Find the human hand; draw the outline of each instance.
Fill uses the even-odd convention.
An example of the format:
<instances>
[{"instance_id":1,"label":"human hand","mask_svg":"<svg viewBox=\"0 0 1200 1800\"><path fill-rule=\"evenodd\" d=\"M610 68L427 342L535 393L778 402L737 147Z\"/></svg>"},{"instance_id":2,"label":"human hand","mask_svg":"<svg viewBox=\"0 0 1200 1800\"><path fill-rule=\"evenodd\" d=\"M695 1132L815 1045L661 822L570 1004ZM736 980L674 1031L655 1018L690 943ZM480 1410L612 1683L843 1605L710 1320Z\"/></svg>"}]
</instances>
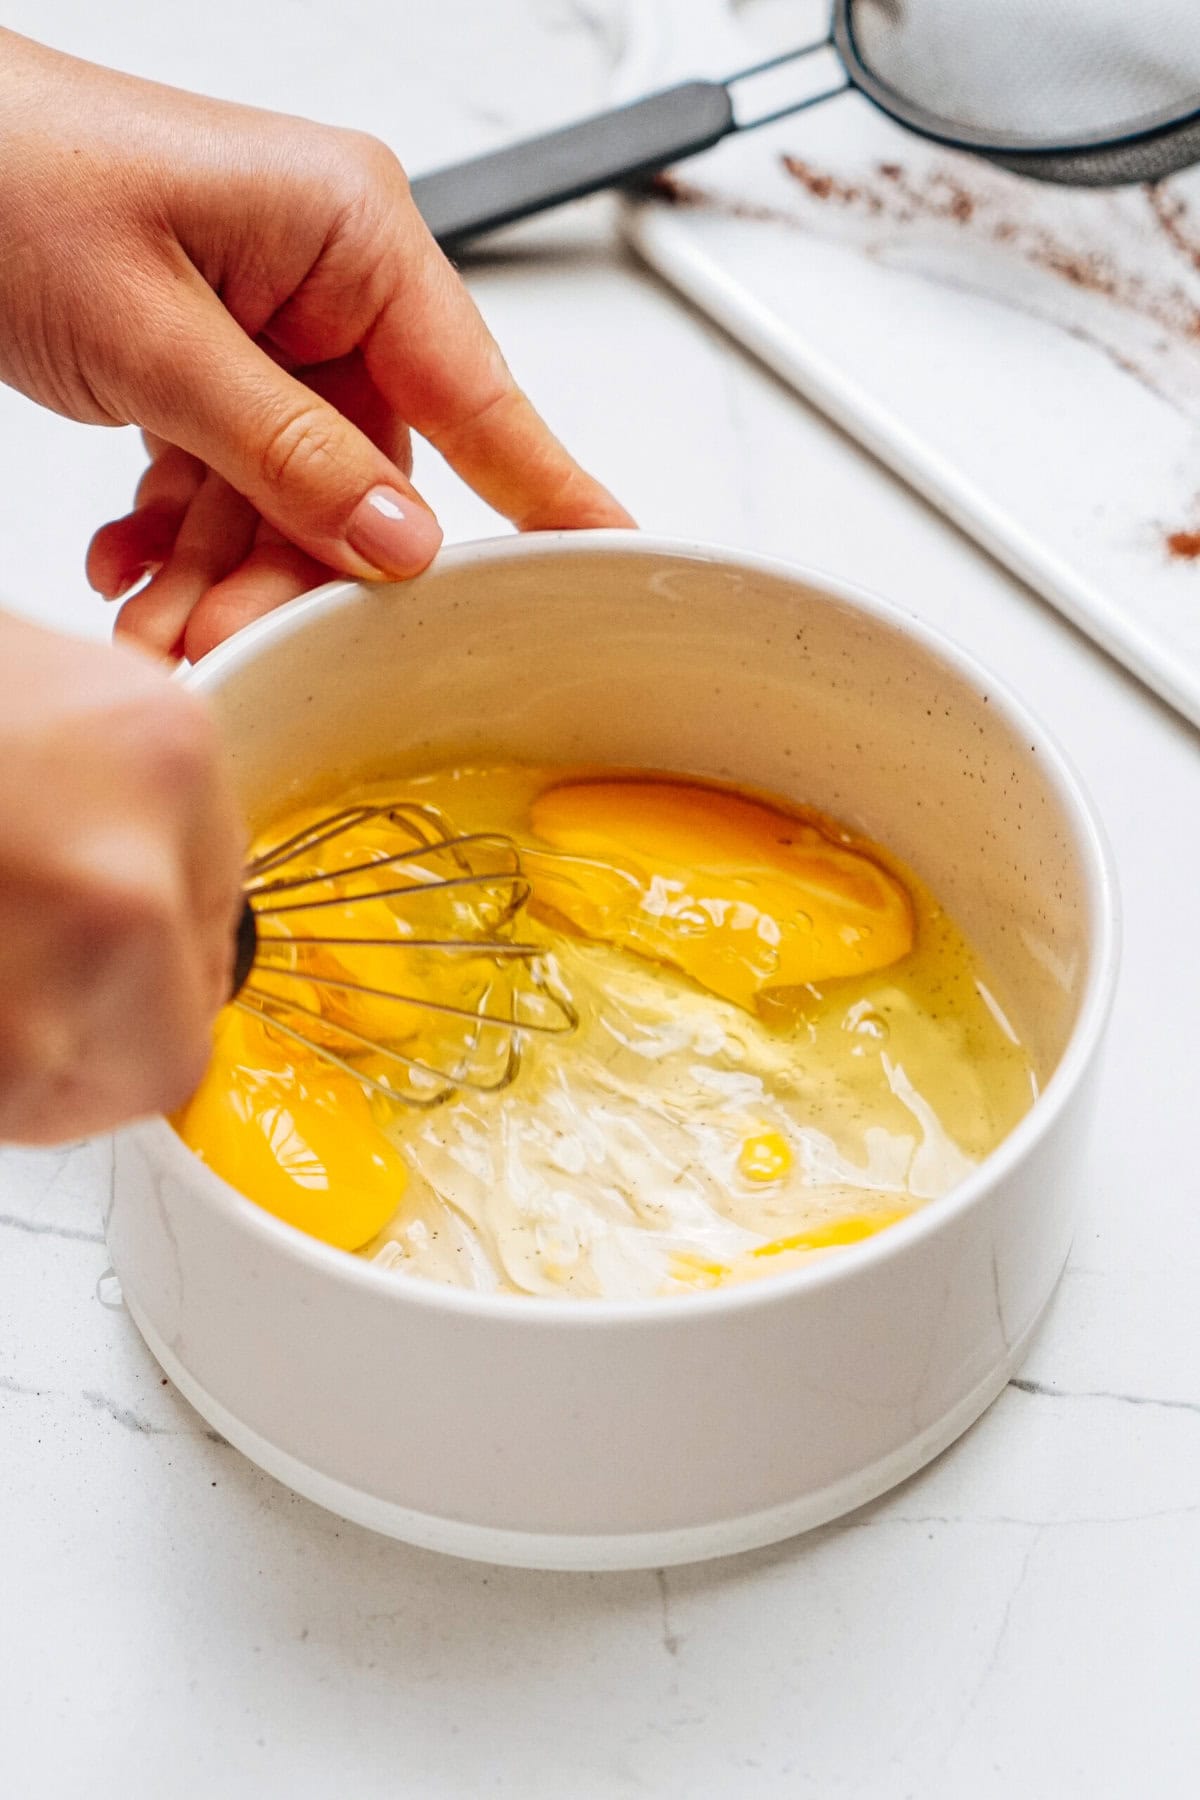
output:
<instances>
[{"instance_id":1,"label":"human hand","mask_svg":"<svg viewBox=\"0 0 1200 1800\"><path fill-rule=\"evenodd\" d=\"M0 207L0 378L69 417L98 424L141 424L152 459L129 516L103 527L89 550L88 575L100 593L116 599L151 570L154 577L123 606L117 630L163 652L198 657L243 623L337 572L361 577L414 575L430 561L441 529L410 483L409 427L430 441L479 494L522 529L629 524L628 514L564 450L517 387L467 292L420 220L394 155L369 137L183 93L81 62L0 31L0 143L6 176Z\"/></svg>"},{"instance_id":2,"label":"human hand","mask_svg":"<svg viewBox=\"0 0 1200 1800\"><path fill-rule=\"evenodd\" d=\"M211 1022L230 990L235 925L240 912L244 838L209 719L200 703L140 650L93 646L0 614L0 1141L51 1143L106 1129L129 1118L173 1107L193 1091L209 1058Z\"/></svg>"}]
</instances>

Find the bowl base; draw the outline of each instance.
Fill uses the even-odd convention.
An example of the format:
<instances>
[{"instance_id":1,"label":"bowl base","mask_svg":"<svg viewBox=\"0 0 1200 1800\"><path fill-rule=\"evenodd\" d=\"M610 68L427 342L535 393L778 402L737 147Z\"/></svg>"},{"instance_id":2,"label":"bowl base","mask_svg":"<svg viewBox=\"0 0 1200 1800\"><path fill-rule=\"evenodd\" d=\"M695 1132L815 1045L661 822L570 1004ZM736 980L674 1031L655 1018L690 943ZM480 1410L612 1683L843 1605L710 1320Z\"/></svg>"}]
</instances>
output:
<instances>
[{"instance_id":1,"label":"bowl base","mask_svg":"<svg viewBox=\"0 0 1200 1800\"><path fill-rule=\"evenodd\" d=\"M417 1547L474 1561L545 1571L618 1572L699 1562L771 1545L830 1522L879 1497L926 1465L965 1432L998 1396L1023 1361L1046 1307L993 1371L935 1423L887 1456L821 1489L761 1511L711 1523L641 1533L576 1535L530 1532L477 1525L420 1512L334 1479L277 1447L241 1421L196 1381L127 1296L126 1306L147 1347L180 1393L217 1432L263 1471L303 1497L353 1523Z\"/></svg>"}]
</instances>

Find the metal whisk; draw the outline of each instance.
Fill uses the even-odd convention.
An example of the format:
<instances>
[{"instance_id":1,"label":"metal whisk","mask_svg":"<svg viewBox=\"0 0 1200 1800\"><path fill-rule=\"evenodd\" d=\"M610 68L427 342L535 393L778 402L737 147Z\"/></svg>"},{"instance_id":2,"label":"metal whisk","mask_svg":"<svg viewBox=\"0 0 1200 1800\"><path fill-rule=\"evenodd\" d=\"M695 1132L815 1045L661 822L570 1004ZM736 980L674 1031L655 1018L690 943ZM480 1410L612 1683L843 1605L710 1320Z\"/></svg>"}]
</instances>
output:
<instances>
[{"instance_id":1,"label":"metal whisk","mask_svg":"<svg viewBox=\"0 0 1200 1800\"><path fill-rule=\"evenodd\" d=\"M460 1088L483 1092L501 1090L516 1078L525 1034L561 1035L578 1022L540 946L510 935L530 893L517 845L500 833L455 834L438 808L401 801L353 806L314 822L257 855L247 867L232 1002L382 1095L420 1107L436 1106ZM369 853L360 850L363 828L369 826ZM385 959L386 980L379 980L379 958Z\"/></svg>"}]
</instances>

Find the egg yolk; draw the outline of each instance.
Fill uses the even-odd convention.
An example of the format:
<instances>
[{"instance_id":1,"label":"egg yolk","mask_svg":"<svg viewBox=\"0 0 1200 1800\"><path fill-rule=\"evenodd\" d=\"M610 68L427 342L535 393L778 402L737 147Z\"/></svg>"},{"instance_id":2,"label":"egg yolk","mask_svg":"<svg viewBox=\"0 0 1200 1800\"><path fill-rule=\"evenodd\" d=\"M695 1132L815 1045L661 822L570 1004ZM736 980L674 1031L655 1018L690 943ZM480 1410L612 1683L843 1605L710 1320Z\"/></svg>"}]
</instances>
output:
<instances>
[{"instance_id":1,"label":"egg yolk","mask_svg":"<svg viewBox=\"0 0 1200 1800\"><path fill-rule=\"evenodd\" d=\"M298 1049L238 1008L227 1008L219 1019L213 1057L199 1089L173 1121L180 1136L215 1173L278 1218L338 1248L357 1249L374 1237L394 1214L407 1182L404 1160L374 1122L367 1093L355 1078Z\"/></svg>"},{"instance_id":2,"label":"egg yolk","mask_svg":"<svg viewBox=\"0 0 1200 1800\"><path fill-rule=\"evenodd\" d=\"M761 1245L726 1263L680 1253L672 1259L671 1276L678 1287L701 1289L736 1285L787 1269L803 1266L818 1254L863 1241L906 1217L915 1209L911 1206L890 1204L872 1213L843 1217Z\"/></svg>"},{"instance_id":3,"label":"egg yolk","mask_svg":"<svg viewBox=\"0 0 1200 1800\"><path fill-rule=\"evenodd\" d=\"M781 1179L789 1172L793 1164L792 1152L785 1138L779 1132L769 1131L745 1138L742 1144L737 1163L738 1171L744 1178L757 1183L765 1183Z\"/></svg>"},{"instance_id":4,"label":"egg yolk","mask_svg":"<svg viewBox=\"0 0 1200 1800\"><path fill-rule=\"evenodd\" d=\"M734 793L675 781L595 781L565 784L545 792L532 803L532 829L556 854L524 853L535 900L584 935L675 966L710 992L752 1011L759 996L773 989L862 974L887 966L912 950L914 931L912 904L904 887L868 855L839 841L820 825Z\"/></svg>"}]
</instances>

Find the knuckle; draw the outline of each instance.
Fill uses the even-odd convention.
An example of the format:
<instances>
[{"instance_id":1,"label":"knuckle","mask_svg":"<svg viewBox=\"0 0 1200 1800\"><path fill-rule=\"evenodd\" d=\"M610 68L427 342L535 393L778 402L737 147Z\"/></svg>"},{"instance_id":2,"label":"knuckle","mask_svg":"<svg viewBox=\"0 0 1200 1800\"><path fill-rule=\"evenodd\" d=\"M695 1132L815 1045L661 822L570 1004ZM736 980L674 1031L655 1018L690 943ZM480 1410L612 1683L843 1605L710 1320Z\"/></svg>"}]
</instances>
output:
<instances>
[{"instance_id":1,"label":"knuckle","mask_svg":"<svg viewBox=\"0 0 1200 1800\"><path fill-rule=\"evenodd\" d=\"M258 452L263 479L273 488L295 485L315 485L323 474L337 467L335 431L327 408L315 398L311 404L299 403L282 416L270 421Z\"/></svg>"},{"instance_id":2,"label":"knuckle","mask_svg":"<svg viewBox=\"0 0 1200 1800\"><path fill-rule=\"evenodd\" d=\"M0 1023L0 1138L34 1143L59 1141L75 1132L81 1122L88 1130L94 1127L90 1117L84 1119L77 1103L63 1109L64 1088L78 1100L81 1084L78 1073L78 1021L71 1007L40 996Z\"/></svg>"},{"instance_id":3,"label":"knuckle","mask_svg":"<svg viewBox=\"0 0 1200 1800\"><path fill-rule=\"evenodd\" d=\"M87 865L77 871L69 906L69 926L77 946L97 969L121 956L126 947L148 947L169 940L182 930L181 906L176 884L132 854L127 866Z\"/></svg>"},{"instance_id":4,"label":"knuckle","mask_svg":"<svg viewBox=\"0 0 1200 1800\"><path fill-rule=\"evenodd\" d=\"M386 186L407 193L408 181L402 165L392 149L380 139L369 133L356 130L347 130L341 134L349 170L360 183Z\"/></svg>"},{"instance_id":5,"label":"knuckle","mask_svg":"<svg viewBox=\"0 0 1200 1800\"><path fill-rule=\"evenodd\" d=\"M197 698L178 689L171 689L168 705L161 700L157 709L159 716L153 721L152 768L159 789L182 801L207 790L215 775L219 754L216 728L205 707Z\"/></svg>"},{"instance_id":6,"label":"knuckle","mask_svg":"<svg viewBox=\"0 0 1200 1800\"><path fill-rule=\"evenodd\" d=\"M214 777L219 755L217 731L200 698L167 681L154 670L153 678L109 708L103 726L106 745L129 772L131 794L147 786L179 803L205 789Z\"/></svg>"}]
</instances>

